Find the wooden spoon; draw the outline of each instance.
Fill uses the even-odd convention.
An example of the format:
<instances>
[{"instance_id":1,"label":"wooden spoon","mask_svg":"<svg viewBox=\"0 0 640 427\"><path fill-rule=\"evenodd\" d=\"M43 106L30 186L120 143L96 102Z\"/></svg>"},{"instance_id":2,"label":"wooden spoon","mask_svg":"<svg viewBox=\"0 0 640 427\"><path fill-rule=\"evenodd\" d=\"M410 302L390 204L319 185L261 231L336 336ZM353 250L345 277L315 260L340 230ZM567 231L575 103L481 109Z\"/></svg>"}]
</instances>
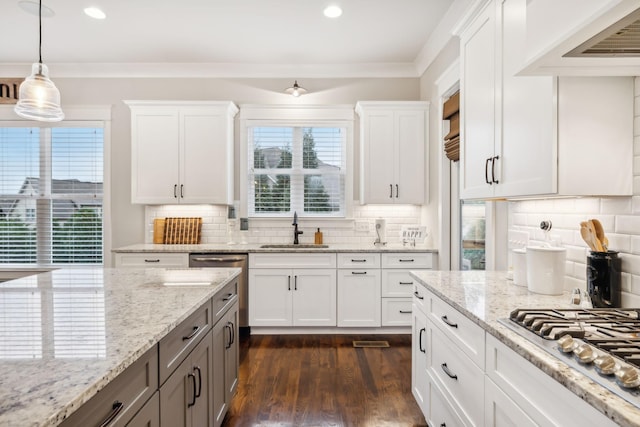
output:
<instances>
[{"instance_id":1,"label":"wooden spoon","mask_svg":"<svg viewBox=\"0 0 640 427\"><path fill-rule=\"evenodd\" d=\"M583 239L592 251L596 251L591 233L585 222L581 223L581 224L580 232Z\"/></svg>"},{"instance_id":2,"label":"wooden spoon","mask_svg":"<svg viewBox=\"0 0 640 427\"><path fill-rule=\"evenodd\" d=\"M608 249L608 239L605 235L603 227L601 223L598 219L591 219L591 221L593 225L595 230L595 234L598 240L601 242L603 250L605 253Z\"/></svg>"},{"instance_id":3,"label":"wooden spoon","mask_svg":"<svg viewBox=\"0 0 640 427\"><path fill-rule=\"evenodd\" d=\"M592 235L594 246L595 247L597 252L604 252L601 242L598 238L596 232L596 230L594 224L591 220L587 220L587 226L589 230L589 231Z\"/></svg>"}]
</instances>

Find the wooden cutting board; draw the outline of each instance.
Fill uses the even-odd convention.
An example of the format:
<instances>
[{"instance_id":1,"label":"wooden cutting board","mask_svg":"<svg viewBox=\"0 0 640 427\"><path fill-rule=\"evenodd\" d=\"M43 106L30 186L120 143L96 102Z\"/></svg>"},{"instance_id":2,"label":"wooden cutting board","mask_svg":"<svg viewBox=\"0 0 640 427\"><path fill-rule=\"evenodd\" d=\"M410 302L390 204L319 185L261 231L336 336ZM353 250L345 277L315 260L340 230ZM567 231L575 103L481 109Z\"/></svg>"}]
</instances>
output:
<instances>
[{"instance_id":1,"label":"wooden cutting board","mask_svg":"<svg viewBox=\"0 0 640 427\"><path fill-rule=\"evenodd\" d=\"M168 217L165 219L164 236L164 244L199 244L201 240L202 217Z\"/></svg>"}]
</instances>

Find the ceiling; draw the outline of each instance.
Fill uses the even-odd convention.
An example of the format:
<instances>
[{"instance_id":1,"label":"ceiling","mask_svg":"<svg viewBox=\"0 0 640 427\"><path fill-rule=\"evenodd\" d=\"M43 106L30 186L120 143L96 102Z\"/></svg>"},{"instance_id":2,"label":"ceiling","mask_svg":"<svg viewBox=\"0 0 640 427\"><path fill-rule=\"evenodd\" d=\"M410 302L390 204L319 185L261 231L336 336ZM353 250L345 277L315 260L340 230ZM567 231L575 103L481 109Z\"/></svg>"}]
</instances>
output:
<instances>
[{"instance_id":1,"label":"ceiling","mask_svg":"<svg viewBox=\"0 0 640 427\"><path fill-rule=\"evenodd\" d=\"M242 77L300 77L365 75L370 72L417 76L416 62L430 37L455 0L122 0L43 0L55 13L54 17L43 18L43 62L49 66L52 76L133 75L155 75L154 71L194 73L205 75L230 75ZM23 67L26 73L38 57L38 17L24 11L18 4L18 0L3 0L0 32L0 68ZM329 3L339 4L343 10L342 16L335 19L326 18L322 12ZM83 9L88 6L99 6L108 16L103 20L95 20L85 15Z\"/></svg>"}]
</instances>

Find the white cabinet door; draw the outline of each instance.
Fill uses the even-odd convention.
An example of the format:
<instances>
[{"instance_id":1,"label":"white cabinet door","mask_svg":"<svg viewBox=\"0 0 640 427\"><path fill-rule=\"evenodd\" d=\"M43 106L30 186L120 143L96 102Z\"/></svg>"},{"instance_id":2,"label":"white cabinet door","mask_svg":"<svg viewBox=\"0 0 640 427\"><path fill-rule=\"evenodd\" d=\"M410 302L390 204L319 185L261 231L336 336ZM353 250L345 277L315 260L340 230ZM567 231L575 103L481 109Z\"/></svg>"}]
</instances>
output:
<instances>
[{"instance_id":1,"label":"white cabinet door","mask_svg":"<svg viewBox=\"0 0 640 427\"><path fill-rule=\"evenodd\" d=\"M249 322L250 326L291 326L293 317L292 310L292 304L293 298L292 287L293 273L291 269L249 269Z\"/></svg>"},{"instance_id":2,"label":"white cabinet door","mask_svg":"<svg viewBox=\"0 0 640 427\"><path fill-rule=\"evenodd\" d=\"M538 425L518 406L496 385L489 379L485 379L485 426L502 427L518 426L519 427L533 427Z\"/></svg>"},{"instance_id":3,"label":"white cabinet door","mask_svg":"<svg viewBox=\"0 0 640 427\"><path fill-rule=\"evenodd\" d=\"M332 269L295 269L293 272L293 309L292 307L293 326L336 326L336 272Z\"/></svg>"},{"instance_id":4,"label":"white cabinet door","mask_svg":"<svg viewBox=\"0 0 640 427\"><path fill-rule=\"evenodd\" d=\"M428 163L426 159L428 102L381 102L371 101L358 103L356 111L360 117L361 181L360 201L364 204L423 204L425 199L425 170Z\"/></svg>"},{"instance_id":5,"label":"white cabinet door","mask_svg":"<svg viewBox=\"0 0 640 427\"><path fill-rule=\"evenodd\" d=\"M427 405L429 401L428 393L429 391L429 380L427 372L427 319L426 314L422 312L420 306L413 304L412 311L412 393L423 413L428 415L428 410Z\"/></svg>"},{"instance_id":6,"label":"white cabinet door","mask_svg":"<svg viewBox=\"0 0 640 427\"><path fill-rule=\"evenodd\" d=\"M494 179L499 181L500 177L496 175L495 165L500 154L495 152L496 133L495 128L496 115L495 111L496 103L495 92L497 75L496 71L497 59L495 10L493 2L489 2L482 12L461 36L461 73L460 92L461 96L460 191L461 198L480 198L493 196Z\"/></svg>"},{"instance_id":7,"label":"white cabinet door","mask_svg":"<svg viewBox=\"0 0 640 427\"><path fill-rule=\"evenodd\" d=\"M133 203L151 204L158 203L178 203L177 195L179 178L179 140L180 136L179 127L179 113L176 108L168 107L132 107L131 124L132 176L131 198Z\"/></svg>"},{"instance_id":8,"label":"white cabinet door","mask_svg":"<svg viewBox=\"0 0 640 427\"><path fill-rule=\"evenodd\" d=\"M338 302L337 306L338 314L338 326L343 327L381 327L381 282L380 269L375 270L338 270Z\"/></svg>"}]
</instances>

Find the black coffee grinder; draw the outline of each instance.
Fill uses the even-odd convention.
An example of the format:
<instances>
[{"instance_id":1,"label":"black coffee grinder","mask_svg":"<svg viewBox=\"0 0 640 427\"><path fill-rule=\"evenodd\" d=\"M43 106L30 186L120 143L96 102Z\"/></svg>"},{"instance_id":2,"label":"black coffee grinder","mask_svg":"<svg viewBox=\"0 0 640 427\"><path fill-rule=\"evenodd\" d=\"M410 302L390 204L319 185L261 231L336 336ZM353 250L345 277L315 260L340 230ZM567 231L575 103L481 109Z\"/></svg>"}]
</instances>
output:
<instances>
[{"instance_id":1,"label":"black coffee grinder","mask_svg":"<svg viewBox=\"0 0 640 427\"><path fill-rule=\"evenodd\" d=\"M618 256L618 252L614 251L607 251L605 252L591 252L587 257L587 265L586 269L587 277L587 290L592 302L593 308L619 308L621 305L621 260Z\"/></svg>"}]
</instances>

